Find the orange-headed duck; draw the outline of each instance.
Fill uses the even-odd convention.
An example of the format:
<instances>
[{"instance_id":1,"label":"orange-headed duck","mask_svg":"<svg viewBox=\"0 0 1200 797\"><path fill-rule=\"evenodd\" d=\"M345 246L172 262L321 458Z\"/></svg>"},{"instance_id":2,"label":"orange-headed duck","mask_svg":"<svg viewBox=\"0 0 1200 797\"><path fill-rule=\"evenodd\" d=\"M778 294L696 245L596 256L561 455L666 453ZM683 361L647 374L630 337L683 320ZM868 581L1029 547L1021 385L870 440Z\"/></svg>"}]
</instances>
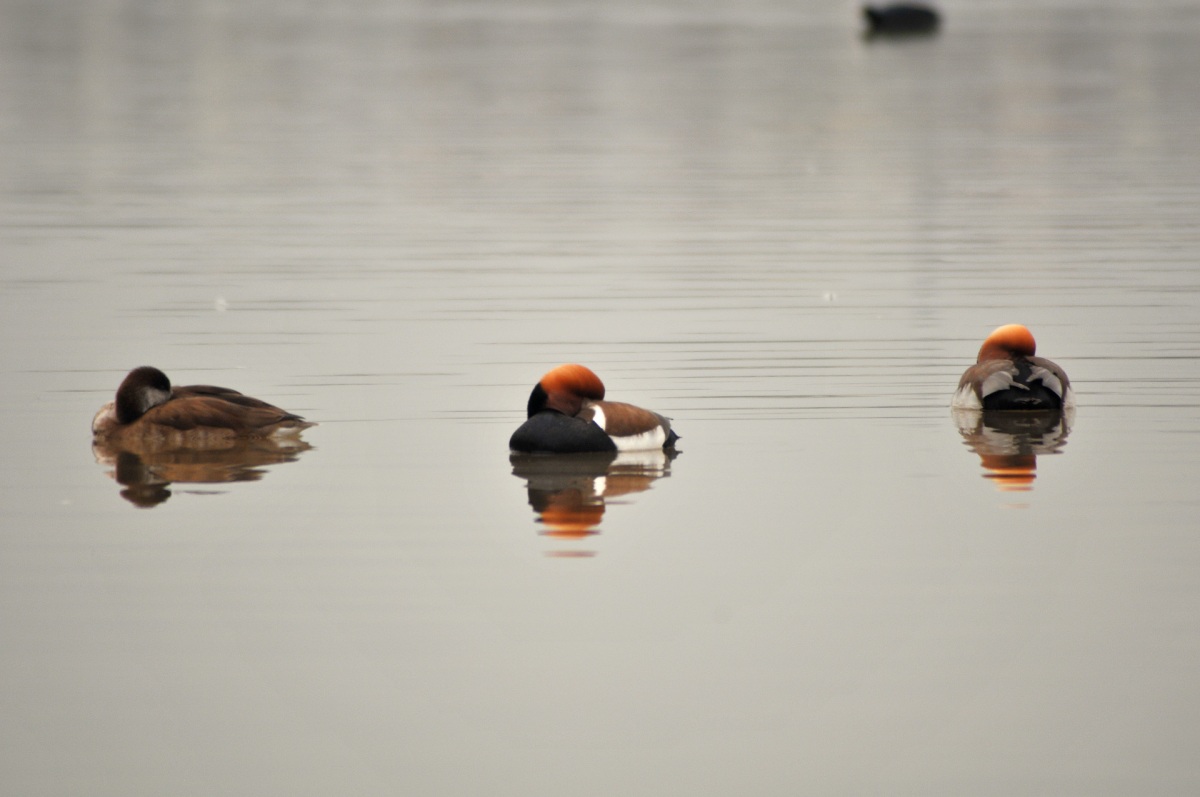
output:
<instances>
[{"instance_id":1,"label":"orange-headed duck","mask_svg":"<svg viewBox=\"0 0 1200 797\"><path fill-rule=\"evenodd\" d=\"M1074 407L1074 396L1066 373L1055 362L1035 356L1036 345L1032 333L1022 325L1012 324L999 327L988 336L980 349L976 364L967 369L961 379L951 406L962 409L1005 410L1045 410L1068 409Z\"/></svg>"},{"instance_id":2,"label":"orange-headed duck","mask_svg":"<svg viewBox=\"0 0 1200 797\"><path fill-rule=\"evenodd\" d=\"M118 388L115 399L102 406L93 419L92 430L95 437L102 439L165 439L185 445L202 445L207 442L237 438L257 438L293 433L314 425L299 416L231 389L206 385L172 387L166 375L156 367L142 366L130 371Z\"/></svg>"},{"instance_id":3,"label":"orange-headed duck","mask_svg":"<svg viewBox=\"0 0 1200 797\"><path fill-rule=\"evenodd\" d=\"M678 438L667 418L654 412L624 403L604 401L605 387L597 375L585 366L570 364L558 366L545 374L532 390L527 407L527 420L510 438L510 449L521 452L571 453L671 449Z\"/></svg>"}]
</instances>

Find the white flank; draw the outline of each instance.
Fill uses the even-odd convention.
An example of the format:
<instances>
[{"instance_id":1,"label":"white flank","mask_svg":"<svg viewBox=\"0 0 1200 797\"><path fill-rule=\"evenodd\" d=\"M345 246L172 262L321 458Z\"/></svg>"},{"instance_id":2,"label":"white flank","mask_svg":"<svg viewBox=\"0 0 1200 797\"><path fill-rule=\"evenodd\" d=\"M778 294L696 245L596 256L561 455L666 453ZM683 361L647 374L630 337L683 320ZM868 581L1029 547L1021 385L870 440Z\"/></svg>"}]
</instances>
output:
<instances>
[{"instance_id":1,"label":"white flank","mask_svg":"<svg viewBox=\"0 0 1200 797\"><path fill-rule=\"evenodd\" d=\"M656 426L652 429L639 435L616 437L612 437L619 451L639 451L661 449L666 440L666 434L660 426Z\"/></svg>"},{"instance_id":2,"label":"white flank","mask_svg":"<svg viewBox=\"0 0 1200 797\"><path fill-rule=\"evenodd\" d=\"M646 432L637 435L619 436L609 435L619 451L639 451L661 449L666 440L666 433L661 426L657 425ZM594 414L592 421L607 433L606 419L603 409L598 405L592 404L591 408Z\"/></svg>"},{"instance_id":3,"label":"white flank","mask_svg":"<svg viewBox=\"0 0 1200 797\"><path fill-rule=\"evenodd\" d=\"M952 400L951 406L953 409L970 410L978 410L982 409L982 405L971 384L966 382L956 392Z\"/></svg>"}]
</instances>

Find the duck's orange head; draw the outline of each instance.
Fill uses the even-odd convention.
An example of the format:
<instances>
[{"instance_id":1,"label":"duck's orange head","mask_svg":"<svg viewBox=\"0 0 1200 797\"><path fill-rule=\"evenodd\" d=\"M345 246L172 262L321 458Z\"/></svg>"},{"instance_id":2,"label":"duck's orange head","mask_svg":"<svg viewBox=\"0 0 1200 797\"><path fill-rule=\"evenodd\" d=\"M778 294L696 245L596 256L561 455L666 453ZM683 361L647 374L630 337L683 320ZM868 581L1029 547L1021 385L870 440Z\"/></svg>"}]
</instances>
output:
<instances>
[{"instance_id":1,"label":"duck's orange head","mask_svg":"<svg viewBox=\"0 0 1200 797\"><path fill-rule=\"evenodd\" d=\"M600 400L604 398L605 390L603 383L596 374L586 367L578 364L567 364L556 367L544 375L532 391L527 408L527 417L531 417L542 410L548 409L557 411L570 416L576 415L582 408L584 400Z\"/></svg>"},{"instance_id":2,"label":"duck's orange head","mask_svg":"<svg viewBox=\"0 0 1200 797\"><path fill-rule=\"evenodd\" d=\"M984 342L979 351L977 362L994 359L1009 359L1015 355L1020 356L1034 356L1036 349L1036 345L1033 335L1025 326L1018 324L1011 324L999 327L990 334Z\"/></svg>"}]
</instances>

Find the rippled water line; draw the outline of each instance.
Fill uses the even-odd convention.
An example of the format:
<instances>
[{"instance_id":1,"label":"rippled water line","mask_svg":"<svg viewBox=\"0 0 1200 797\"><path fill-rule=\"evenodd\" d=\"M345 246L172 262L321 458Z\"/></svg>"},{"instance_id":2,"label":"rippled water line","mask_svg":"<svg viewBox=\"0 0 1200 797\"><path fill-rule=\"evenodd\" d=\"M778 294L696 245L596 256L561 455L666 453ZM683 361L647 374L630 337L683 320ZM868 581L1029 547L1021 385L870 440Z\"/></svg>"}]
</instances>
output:
<instances>
[{"instance_id":1,"label":"rippled water line","mask_svg":"<svg viewBox=\"0 0 1200 797\"><path fill-rule=\"evenodd\" d=\"M1196 13L1136 5L987 0L951 7L944 36L908 46L858 40L856 8L756 1L713 8L666 3L426 5L395 0L305 7L264 1L167 7L18 3L0 38L5 273L35 281L6 283L6 506L18 514L4 536L7 627L24 662L5 671L11 743L3 766L14 791L118 781L125 793L163 793L190 776L201 790L381 791L380 784L451 796L503 783L520 794L658 792L964 793L982 781L1004 791L1118 781L1139 792L1193 793L1198 768L1187 741L1197 715L1191 674L1195 577L1196 309ZM312 453L252 484L143 511L127 505L87 453L86 419L119 381L121 363L174 357L186 375L322 407ZM670 412L685 437L679 467L647 493L622 495L587 559L553 561L504 449L534 380L561 357L595 364L616 397ZM1015 519L948 417L949 392L991 325L1025 320L1080 389L1079 419L1062 456L1045 457ZM954 736L954 772L912 751L941 749ZM546 756L564 737L605 755ZM994 752L1028 763L1015 778Z\"/></svg>"}]
</instances>

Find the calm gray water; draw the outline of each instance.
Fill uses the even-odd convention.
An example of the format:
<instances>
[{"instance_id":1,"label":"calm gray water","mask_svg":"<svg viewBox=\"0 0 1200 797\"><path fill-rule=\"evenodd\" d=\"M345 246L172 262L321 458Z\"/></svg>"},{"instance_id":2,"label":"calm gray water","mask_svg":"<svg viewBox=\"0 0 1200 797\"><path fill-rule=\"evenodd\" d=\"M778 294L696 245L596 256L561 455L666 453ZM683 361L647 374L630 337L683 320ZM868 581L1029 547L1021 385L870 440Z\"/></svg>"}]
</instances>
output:
<instances>
[{"instance_id":1,"label":"calm gray water","mask_svg":"<svg viewBox=\"0 0 1200 797\"><path fill-rule=\"evenodd\" d=\"M1200 792L1200 135L1200 3L943 2L947 24L934 39L864 40L854 2L348 2L0 2L0 574L0 792L16 795L309 794L545 795L1044 794L1182 795ZM319 421L296 449L136 459L92 451L88 423L129 368L157 364L177 382L227 384ZM506 443L540 374L570 360L596 369L614 397L673 416L681 454L604 466L510 461ZM1080 407L1069 423L1015 430L952 417L948 397L988 331L1005 322L1025 322L1075 382Z\"/></svg>"}]
</instances>

